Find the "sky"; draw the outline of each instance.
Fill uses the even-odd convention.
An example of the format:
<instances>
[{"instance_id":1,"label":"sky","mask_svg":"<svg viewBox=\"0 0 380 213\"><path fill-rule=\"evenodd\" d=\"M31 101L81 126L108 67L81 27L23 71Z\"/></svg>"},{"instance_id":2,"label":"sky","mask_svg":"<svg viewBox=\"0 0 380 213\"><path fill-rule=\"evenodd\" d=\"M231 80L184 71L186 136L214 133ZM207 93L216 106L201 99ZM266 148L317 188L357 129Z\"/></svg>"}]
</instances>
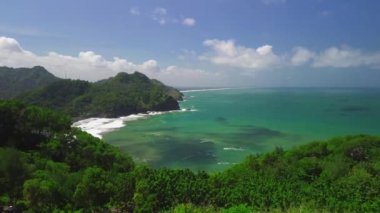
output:
<instances>
[{"instance_id":1,"label":"sky","mask_svg":"<svg viewBox=\"0 0 380 213\"><path fill-rule=\"evenodd\" d=\"M138 71L172 86L183 87L368 87L380 87L380 1L376 0L174 0L68 0L62 1L40 0L2 0L0 10L0 66L23 67L43 66L58 77L95 81L113 76L117 73Z\"/></svg>"}]
</instances>

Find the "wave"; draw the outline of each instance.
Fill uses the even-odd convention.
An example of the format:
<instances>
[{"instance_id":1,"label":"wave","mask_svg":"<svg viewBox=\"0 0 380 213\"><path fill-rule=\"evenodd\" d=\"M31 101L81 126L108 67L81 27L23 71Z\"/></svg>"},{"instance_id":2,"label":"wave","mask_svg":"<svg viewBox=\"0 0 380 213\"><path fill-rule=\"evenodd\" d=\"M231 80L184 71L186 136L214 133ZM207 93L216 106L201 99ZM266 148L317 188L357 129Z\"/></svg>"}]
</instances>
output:
<instances>
[{"instance_id":1,"label":"wave","mask_svg":"<svg viewBox=\"0 0 380 213\"><path fill-rule=\"evenodd\" d=\"M182 109L180 110L175 110L164 112L160 112L150 111L146 113L142 113L129 115L116 118L90 118L78 121L72 124L72 127L76 127L98 138L102 139L102 135L106 133L114 131L119 129L125 126L127 122L134 121L147 118L151 116L161 115L166 113L187 112L192 111L198 111L194 109Z\"/></svg>"},{"instance_id":2,"label":"wave","mask_svg":"<svg viewBox=\"0 0 380 213\"><path fill-rule=\"evenodd\" d=\"M182 112L195 112L199 110L192 108L185 108L180 110Z\"/></svg>"},{"instance_id":3,"label":"wave","mask_svg":"<svg viewBox=\"0 0 380 213\"><path fill-rule=\"evenodd\" d=\"M118 117L120 118L90 118L78 121L72 124L72 127L76 127L96 137L101 139L103 134L109 132L114 131L121 128L125 126L125 122L133 121L145 118L149 114L131 114L133 115Z\"/></svg>"},{"instance_id":4,"label":"wave","mask_svg":"<svg viewBox=\"0 0 380 213\"><path fill-rule=\"evenodd\" d=\"M211 139L207 138L201 138L200 141L200 143L213 143L215 142Z\"/></svg>"},{"instance_id":5,"label":"wave","mask_svg":"<svg viewBox=\"0 0 380 213\"><path fill-rule=\"evenodd\" d=\"M219 162L216 164L221 165L228 165L232 163L228 162Z\"/></svg>"},{"instance_id":6,"label":"wave","mask_svg":"<svg viewBox=\"0 0 380 213\"><path fill-rule=\"evenodd\" d=\"M224 147L223 150L228 151L243 151L246 149L241 148L231 147Z\"/></svg>"}]
</instances>

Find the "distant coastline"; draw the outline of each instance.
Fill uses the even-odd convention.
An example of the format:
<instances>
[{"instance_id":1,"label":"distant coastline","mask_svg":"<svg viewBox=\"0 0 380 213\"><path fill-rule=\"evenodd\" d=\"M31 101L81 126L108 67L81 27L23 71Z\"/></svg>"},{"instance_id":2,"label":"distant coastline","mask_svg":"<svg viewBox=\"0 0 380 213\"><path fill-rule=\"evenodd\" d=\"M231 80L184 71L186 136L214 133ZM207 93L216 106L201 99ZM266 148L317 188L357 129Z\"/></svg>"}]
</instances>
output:
<instances>
[{"instance_id":1,"label":"distant coastline","mask_svg":"<svg viewBox=\"0 0 380 213\"><path fill-rule=\"evenodd\" d=\"M200 89L202 88L192 89L184 89L179 91L183 93L192 92L196 92L211 91L226 90L241 89L246 89L248 88L236 87L226 87L224 88L208 88Z\"/></svg>"}]
</instances>

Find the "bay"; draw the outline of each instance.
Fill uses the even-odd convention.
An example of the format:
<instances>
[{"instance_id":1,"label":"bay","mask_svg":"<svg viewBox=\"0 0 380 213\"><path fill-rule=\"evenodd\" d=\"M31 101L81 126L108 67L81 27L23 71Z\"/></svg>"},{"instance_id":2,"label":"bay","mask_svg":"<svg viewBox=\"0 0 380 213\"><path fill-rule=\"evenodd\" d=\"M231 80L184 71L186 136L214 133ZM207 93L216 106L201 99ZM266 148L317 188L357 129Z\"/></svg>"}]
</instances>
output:
<instances>
[{"instance_id":1,"label":"bay","mask_svg":"<svg viewBox=\"0 0 380 213\"><path fill-rule=\"evenodd\" d=\"M185 100L180 104L183 111L174 113L168 113L130 122L124 127L116 131L105 134L103 138L106 142L119 147L130 155L139 163L146 163L152 167L187 168L194 170L220 171L240 162L248 155L273 151L276 147L289 148L314 141L328 139L333 137L358 134L365 134L380 135L380 89L365 88L359 89L277 88L275 89L238 89L212 90L185 92Z\"/></svg>"}]
</instances>

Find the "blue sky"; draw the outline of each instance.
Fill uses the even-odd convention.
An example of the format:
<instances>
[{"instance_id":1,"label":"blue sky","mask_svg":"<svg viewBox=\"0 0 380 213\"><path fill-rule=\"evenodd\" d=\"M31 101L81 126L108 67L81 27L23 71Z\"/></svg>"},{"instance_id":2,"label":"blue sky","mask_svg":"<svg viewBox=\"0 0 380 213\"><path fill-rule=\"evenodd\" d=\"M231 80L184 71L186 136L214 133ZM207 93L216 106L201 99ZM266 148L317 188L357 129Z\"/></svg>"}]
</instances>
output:
<instances>
[{"instance_id":1,"label":"blue sky","mask_svg":"<svg viewBox=\"0 0 380 213\"><path fill-rule=\"evenodd\" d=\"M211 0L180 1L176 0L150 1L128 1L72 0L60 1L38 0L33 1L21 0L4 0L0 12L0 65L19 67L24 66L42 65L55 74L61 77L79 78L92 81L111 76L120 71L130 72L137 70L174 86L256 86L260 87L285 86L336 86L340 87L359 86L380 86L380 12L380 2L375 0Z\"/></svg>"}]
</instances>

